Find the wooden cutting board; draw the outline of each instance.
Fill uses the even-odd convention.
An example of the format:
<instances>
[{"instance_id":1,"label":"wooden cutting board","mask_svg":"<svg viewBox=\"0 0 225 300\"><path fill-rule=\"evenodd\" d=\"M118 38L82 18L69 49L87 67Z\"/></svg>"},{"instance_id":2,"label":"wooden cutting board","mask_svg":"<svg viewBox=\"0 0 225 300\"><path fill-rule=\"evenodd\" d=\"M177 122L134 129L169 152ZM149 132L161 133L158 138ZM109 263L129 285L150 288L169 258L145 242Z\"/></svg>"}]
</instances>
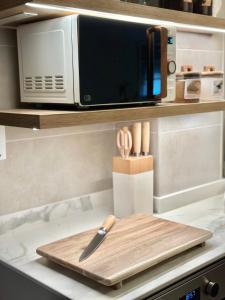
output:
<instances>
[{"instance_id":1,"label":"wooden cutting board","mask_svg":"<svg viewBox=\"0 0 225 300\"><path fill-rule=\"evenodd\" d=\"M197 245L201 245L212 236L211 232L204 230L143 214L137 214L121 220L117 220L115 224L103 242L95 252L90 257L79 263L79 258L81 254L96 233L96 229L84 232L52 243L41 247L36 250L38 254L65 267L73 270L106 286L114 286L118 288L122 285L122 281L163 261Z\"/></svg>"}]
</instances>

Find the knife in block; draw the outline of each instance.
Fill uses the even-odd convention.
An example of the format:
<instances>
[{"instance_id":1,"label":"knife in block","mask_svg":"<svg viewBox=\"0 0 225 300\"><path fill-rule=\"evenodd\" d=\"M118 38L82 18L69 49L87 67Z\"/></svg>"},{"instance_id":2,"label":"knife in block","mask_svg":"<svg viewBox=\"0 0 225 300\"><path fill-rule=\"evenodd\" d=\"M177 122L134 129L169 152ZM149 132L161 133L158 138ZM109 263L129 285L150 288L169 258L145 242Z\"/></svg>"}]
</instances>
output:
<instances>
[{"instance_id":1,"label":"knife in block","mask_svg":"<svg viewBox=\"0 0 225 300\"><path fill-rule=\"evenodd\" d=\"M141 132L142 130L141 123L137 122L139 123L134 123L133 125L132 132L133 148L133 155L137 157L140 156L141 152Z\"/></svg>"},{"instance_id":2,"label":"knife in block","mask_svg":"<svg viewBox=\"0 0 225 300\"><path fill-rule=\"evenodd\" d=\"M150 122L143 122L142 127L142 155L144 156L148 156L150 152Z\"/></svg>"}]
</instances>

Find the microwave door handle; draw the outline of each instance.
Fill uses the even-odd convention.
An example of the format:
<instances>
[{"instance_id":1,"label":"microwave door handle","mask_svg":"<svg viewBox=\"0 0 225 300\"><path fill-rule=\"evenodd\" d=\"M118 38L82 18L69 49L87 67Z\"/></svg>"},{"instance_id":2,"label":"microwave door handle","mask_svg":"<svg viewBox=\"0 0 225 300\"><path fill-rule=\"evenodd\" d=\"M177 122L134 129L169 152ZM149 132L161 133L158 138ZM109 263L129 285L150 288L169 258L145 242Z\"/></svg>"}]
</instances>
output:
<instances>
[{"instance_id":1,"label":"microwave door handle","mask_svg":"<svg viewBox=\"0 0 225 300\"><path fill-rule=\"evenodd\" d=\"M154 26L152 27L147 29L148 54L148 96L152 97L153 99L157 99L159 100L166 97L167 95L167 78L168 74L167 67L168 62L167 61L167 55L168 35L168 31L166 28L159 26ZM161 85L160 94L156 95L153 95L153 91L154 69L153 67L154 63L154 41L153 34L158 32L160 35L160 67L161 81Z\"/></svg>"}]
</instances>

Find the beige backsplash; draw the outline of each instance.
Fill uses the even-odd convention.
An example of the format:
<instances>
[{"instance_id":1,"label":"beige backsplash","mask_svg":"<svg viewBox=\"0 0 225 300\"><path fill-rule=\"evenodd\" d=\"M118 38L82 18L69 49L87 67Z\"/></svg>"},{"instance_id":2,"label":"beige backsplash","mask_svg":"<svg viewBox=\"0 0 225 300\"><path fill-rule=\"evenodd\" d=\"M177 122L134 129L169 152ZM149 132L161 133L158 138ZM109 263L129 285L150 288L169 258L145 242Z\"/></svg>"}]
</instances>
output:
<instances>
[{"instance_id":1,"label":"beige backsplash","mask_svg":"<svg viewBox=\"0 0 225 300\"><path fill-rule=\"evenodd\" d=\"M204 33L184 32L177 31L177 70L180 71L182 65L188 64L193 66L194 71L199 71L199 72L203 71L203 67L206 65L214 65L217 70L224 70L224 34L220 33L210 34Z\"/></svg>"},{"instance_id":2,"label":"beige backsplash","mask_svg":"<svg viewBox=\"0 0 225 300\"><path fill-rule=\"evenodd\" d=\"M99 125L81 126L75 127L36 131L10 127L6 128L7 146L7 159L0 162L0 215L26 209L57 201L63 200L90 193L112 188L111 163L111 158L115 149L114 144L114 125L107 124ZM19 99L19 91L17 53L16 42L16 30L10 30L0 29L0 109L6 109L15 107Z\"/></svg>"},{"instance_id":3,"label":"beige backsplash","mask_svg":"<svg viewBox=\"0 0 225 300\"><path fill-rule=\"evenodd\" d=\"M225 1L223 0L213 0L213 15L216 17L225 18Z\"/></svg>"},{"instance_id":4,"label":"beige backsplash","mask_svg":"<svg viewBox=\"0 0 225 300\"><path fill-rule=\"evenodd\" d=\"M115 152L115 128L119 124L104 124L100 125L81 126L48 130L34 131L28 129L6 128L7 144L7 159L0 162L0 215L6 214L82 195L112 188L111 159ZM167 118L161 121L153 120L152 125L152 150L156 158L155 179L155 195L163 196L192 187L197 184L202 184L222 178L221 155L222 151L221 132L222 128L221 115L216 113L202 115ZM4 30L0 29L0 109L14 107L19 98L18 74L15 31ZM205 35L187 34L178 33L178 65L186 61L184 54L188 53L187 57L200 67L205 63L215 63L219 67L223 68L223 47L221 35ZM201 48L195 46L197 42ZM201 43L198 42L201 36Z\"/></svg>"},{"instance_id":5,"label":"beige backsplash","mask_svg":"<svg viewBox=\"0 0 225 300\"><path fill-rule=\"evenodd\" d=\"M111 159L114 153L114 125L100 125L98 126L89 126L69 128L39 131L38 132L26 129L17 129L7 128L6 132L7 138L7 159L0 162L0 215L42 205L48 203L68 199L85 194L104 190L112 188L111 171Z\"/></svg>"},{"instance_id":6,"label":"beige backsplash","mask_svg":"<svg viewBox=\"0 0 225 300\"><path fill-rule=\"evenodd\" d=\"M16 43L16 30L2 29L0 27L0 109L4 109L13 108L18 105L19 99L19 88L18 79L19 81L18 70L17 50Z\"/></svg>"}]
</instances>

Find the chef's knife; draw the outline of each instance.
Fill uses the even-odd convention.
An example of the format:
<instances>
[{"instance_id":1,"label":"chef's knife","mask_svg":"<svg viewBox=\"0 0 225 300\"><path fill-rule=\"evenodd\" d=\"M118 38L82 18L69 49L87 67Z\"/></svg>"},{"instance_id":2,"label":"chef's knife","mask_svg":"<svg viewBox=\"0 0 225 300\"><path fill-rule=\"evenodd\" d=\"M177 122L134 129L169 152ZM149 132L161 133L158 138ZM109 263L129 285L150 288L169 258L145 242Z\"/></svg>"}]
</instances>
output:
<instances>
[{"instance_id":1,"label":"chef's knife","mask_svg":"<svg viewBox=\"0 0 225 300\"><path fill-rule=\"evenodd\" d=\"M150 122L143 122L142 127L142 154L143 156L147 156L149 155L150 141Z\"/></svg>"},{"instance_id":2,"label":"chef's knife","mask_svg":"<svg viewBox=\"0 0 225 300\"><path fill-rule=\"evenodd\" d=\"M99 246L103 241L105 238L107 234L114 224L116 220L115 216L111 215L109 216L108 216L104 223L103 222L102 227L100 227L97 233L86 248L85 249L81 255L79 259L79 263L80 262L88 258Z\"/></svg>"},{"instance_id":3,"label":"chef's knife","mask_svg":"<svg viewBox=\"0 0 225 300\"><path fill-rule=\"evenodd\" d=\"M141 124L139 121L138 123L134 123L133 126L132 134L133 136L132 135L133 143L133 155L136 156L140 156L141 152L141 133L142 129Z\"/></svg>"}]
</instances>

